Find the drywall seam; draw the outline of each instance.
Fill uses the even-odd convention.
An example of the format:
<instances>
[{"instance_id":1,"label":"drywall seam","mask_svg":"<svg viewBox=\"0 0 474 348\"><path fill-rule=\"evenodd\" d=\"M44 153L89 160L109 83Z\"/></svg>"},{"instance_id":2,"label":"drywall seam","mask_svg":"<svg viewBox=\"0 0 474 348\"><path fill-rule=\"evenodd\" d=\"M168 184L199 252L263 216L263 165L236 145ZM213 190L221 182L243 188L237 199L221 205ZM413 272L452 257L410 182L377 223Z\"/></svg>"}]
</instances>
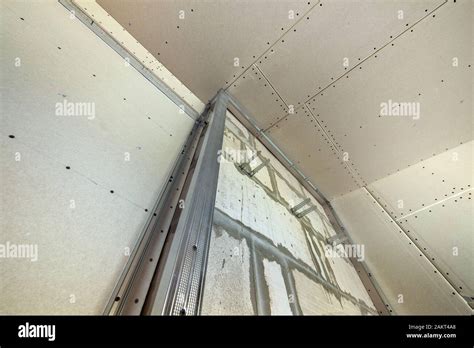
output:
<instances>
[{"instance_id":1,"label":"drywall seam","mask_svg":"<svg viewBox=\"0 0 474 348\"><path fill-rule=\"evenodd\" d=\"M324 87L315 94L308 98L303 102L303 105L307 103L312 99L323 93L327 89L343 78L369 59L374 56L394 41L408 32L425 19L431 15L447 3L447 0L445 1L429 12L423 17L418 20L413 24L396 36L395 36L385 44L360 61L355 65L349 69L343 74ZM267 131L272 128L277 124L278 124L288 116L288 115L283 116L278 121L273 124L267 129L264 131Z\"/></svg>"},{"instance_id":2,"label":"drywall seam","mask_svg":"<svg viewBox=\"0 0 474 348\"><path fill-rule=\"evenodd\" d=\"M289 32L301 21L307 16L307 14L311 12L314 7L320 3L320 0L318 0L315 4L308 9L299 19L295 21L295 23L291 26L281 35L260 55L250 64L249 65L244 71L231 81L230 81L228 86L223 89L227 91L235 82L236 81L247 72L248 69L254 65L268 52ZM280 98L282 101L284 100Z\"/></svg>"},{"instance_id":3,"label":"drywall seam","mask_svg":"<svg viewBox=\"0 0 474 348\"><path fill-rule=\"evenodd\" d=\"M413 215L426 210L434 206L438 205L455 197L462 195L467 192L472 191L474 190L474 188L471 188L464 191L461 191L455 194L453 194L443 199L436 201L436 202L419 209L408 214L407 214L395 219L397 222L406 218ZM370 192L368 188L366 189Z\"/></svg>"},{"instance_id":4,"label":"drywall seam","mask_svg":"<svg viewBox=\"0 0 474 348\"><path fill-rule=\"evenodd\" d=\"M341 147L337 145L333 139L332 139L324 128L311 110L308 106L306 102L304 102L304 106L309 112L311 116L323 133L325 137L332 145L335 151L342 155L343 159L342 159L344 167L350 172L352 177L357 179L358 177L359 181L354 180L355 184L360 188L362 184L361 183L365 182L363 180L358 173L354 170L353 165L349 160L344 160L344 156L343 158L344 153L341 148ZM337 156L337 160L341 160L339 156Z\"/></svg>"},{"instance_id":5,"label":"drywall seam","mask_svg":"<svg viewBox=\"0 0 474 348\"><path fill-rule=\"evenodd\" d=\"M242 152L246 150L246 143L255 143L258 139L250 137L250 139L242 134L235 134L233 129L229 126L224 133L227 140L224 143L224 151L223 156L231 163L221 166L221 170L227 168L231 168L235 167L234 171L237 170L235 174L239 173L244 176L239 180L238 176L230 180L234 183L230 188L221 187L219 192L223 192L224 188L225 188L225 192L231 191L234 192L234 197L223 196L218 202L216 207L215 218L214 223L218 226L230 233L235 230L235 231L239 231L239 236L246 232L245 228L250 228L253 230L248 234L254 236L254 245L258 248L261 244L257 238L255 236L259 236L259 233L254 231L252 227L247 226L245 222L239 220L242 220L242 212L239 213L240 210L239 203L233 207L228 205L229 200L240 198L239 193L233 191L244 184L239 184L240 180L249 181L245 173L239 170L239 162L233 163L234 161L231 155L226 155L226 150L229 145L231 149L235 147L236 149L240 148ZM296 260L299 262L296 265L301 272L305 273L307 277L318 283L322 282L322 285L327 288L328 291L332 292L336 291L336 293L341 294L346 293L342 291L338 283L339 280L336 280L331 269L333 265L326 264L330 260L322 260L325 264L320 267L324 267L323 272L319 276L317 270L315 273L314 269L306 264L307 261ZM292 203L288 206L288 202L286 202L286 199L282 196L282 192L276 188L280 186L280 183L277 183L276 180L272 180L272 175L277 174L272 172L278 169L271 169L267 168L268 173L269 177L268 179L270 183L276 184L277 186L273 188L267 187L265 183L261 182L258 177L251 177L251 181L254 181L267 195L262 199L269 198L273 201L277 201L284 205L288 211L285 213L291 216L291 212L289 210L296 201ZM325 238L319 237L317 233L311 231L311 221L306 221L308 217L303 217L298 220L301 224L306 226L302 232L304 237L306 248L308 247L308 232L312 235L315 234L317 240L310 242L313 243L319 244L321 243L325 244ZM275 254L272 248L267 251L268 247L263 247L263 249L260 248L259 256L261 253L266 259L275 260ZM279 245L281 246L276 247L279 252L288 253L290 258L294 258L291 250L287 250L283 245ZM223 174L228 172L224 170L224 172L220 174L220 178L219 182L229 182L229 174ZM223 213L218 210L223 208L227 211L229 209L232 216L225 216L229 219L219 218ZM267 239L264 237L270 233L269 238L274 239L271 232L266 229L262 232L266 234L261 236L265 240ZM288 184L291 191L296 189L292 188L292 184L289 184L285 178L282 178L282 182L286 182L287 186ZM287 260L290 268L295 268L294 261ZM250 218L252 222L248 221L253 227L253 214L247 217L248 220ZM266 160L266 157L260 153L260 162ZM265 213L260 212L259 218L263 219L265 222L265 215L260 215ZM318 258L325 258L319 254L323 251L318 251ZM303 194L300 198L302 201L304 198L303 190L299 194ZM317 217L320 215L319 208L316 212ZM291 287L287 285L287 291L291 291ZM240 145L239 147L238 142L241 137L245 138L240 141ZM314 262L314 258L309 261L312 265ZM356 278L358 278L357 272L353 271ZM295 182L301 185L298 180L294 178ZM282 231L277 230L273 233L281 233ZM252 206L248 206L247 209L253 209ZM297 312L296 311L293 305L293 313ZM252 185L249 186L250 191L252 191ZM243 196L242 201L247 202ZM351 289L347 287L348 283L346 283L346 289ZM269 241L271 246L274 242ZM233 223L237 225L232 228ZM288 279L286 284L290 284ZM368 312L365 308L363 312ZM232 189L235 185L239 186ZM257 201L261 198L256 197ZM371 301L368 295L368 301ZM361 300L358 300L354 303L357 303ZM324 220L324 221L328 219L327 216ZM283 215L283 211L279 214ZM321 248L320 244L317 248ZM339 277L342 274L338 273ZM302 190L300 188L295 190ZM351 262L345 261L349 264ZM285 270L283 266L282 271ZM307 231L308 227L310 232ZM303 263L298 266L302 261ZM360 285L363 287L362 282ZM259 197L262 195L259 193ZM280 200L284 200L281 203ZM320 231L321 234L324 231ZM280 265L282 261L279 261ZM288 277L285 274L284 277Z\"/></svg>"},{"instance_id":6,"label":"drywall seam","mask_svg":"<svg viewBox=\"0 0 474 348\"><path fill-rule=\"evenodd\" d=\"M280 99L283 102L287 109L288 109L288 105L286 101L284 99L276 89L267 77L260 68L256 64L252 64L253 68L254 66L264 78L272 89L273 89Z\"/></svg>"},{"instance_id":7,"label":"drywall seam","mask_svg":"<svg viewBox=\"0 0 474 348\"><path fill-rule=\"evenodd\" d=\"M342 229L336 214L329 202L309 180L305 180L304 174L301 173L296 167L281 151L265 134L260 132L260 130L253 121L253 118L248 111L236 101L234 97L231 97L231 101L234 105L237 111L236 114L240 122L242 116L248 123L243 122L244 126L246 123L252 127L247 128L254 137L254 141L261 140L260 135L267 139L270 145L270 151L274 156L274 151L276 150L283 154L283 158L287 159L288 163L279 162L292 173L291 168L295 169L297 174L295 177L303 186L310 185L309 191L315 193L314 196L316 199L322 206L324 210L329 209L336 218L334 222L339 230L346 231ZM381 289L370 275L372 274L368 271L368 266L364 264L360 267L356 266L358 264L353 262L354 265L358 268L358 273L363 273L368 276L363 278L367 279L362 283L366 289L370 294L371 299L377 303L377 310L379 314L388 313L386 306L382 306L380 302L387 303ZM267 145L263 143L262 145L266 147ZM276 161L280 161L278 157Z\"/></svg>"},{"instance_id":8,"label":"drywall seam","mask_svg":"<svg viewBox=\"0 0 474 348\"><path fill-rule=\"evenodd\" d=\"M463 298L464 302L466 299L460 295L458 290L456 286L452 282L449 278L446 277L445 273L440 270L437 265L432 262L430 256L426 252L424 248L419 245L418 241L413 239L405 230L399 223L397 220L393 219L389 212L387 211L379 201L368 188L364 187L362 189L370 196L377 205L389 219L391 223L392 223L397 227L399 231L403 232L403 234L407 239L411 241L412 245L417 249L419 253L425 257L428 262L437 272L441 276L444 281L450 285L453 291Z\"/></svg>"}]
</instances>

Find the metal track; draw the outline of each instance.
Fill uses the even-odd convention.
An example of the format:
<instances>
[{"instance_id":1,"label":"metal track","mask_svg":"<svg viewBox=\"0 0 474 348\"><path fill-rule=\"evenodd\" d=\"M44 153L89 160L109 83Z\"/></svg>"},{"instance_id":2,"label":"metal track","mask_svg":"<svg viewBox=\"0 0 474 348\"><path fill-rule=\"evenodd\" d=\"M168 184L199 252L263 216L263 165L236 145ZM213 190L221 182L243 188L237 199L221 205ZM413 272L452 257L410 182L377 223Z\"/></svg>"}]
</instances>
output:
<instances>
[{"instance_id":1,"label":"metal track","mask_svg":"<svg viewBox=\"0 0 474 348\"><path fill-rule=\"evenodd\" d=\"M218 153L222 146L228 99L227 94L221 90L213 101L210 111L209 122L197 154L197 161L189 185L182 212L178 220L167 258L159 276L158 286L150 314L181 315L199 315L207 264L208 251L212 226L219 168Z\"/></svg>"},{"instance_id":2,"label":"metal track","mask_svg":"<svg viewBox=\"0 0 474 348\"><path fill-rule=\"evenodd\" d=\"M258 127L254 124L250 115L232 96L221 90L211 102L212 106L210 110L210 122L201 146L196 155L198 159L193 175L189 178L190 182L183 212L179 218L172 244L169 249L168 256L157 280L157 288L153 296L150 314L181 315L193 315L200 314L200 308L204 285L209 243L212 225L219 166L217 159L217 152L221 149L227 108L234 111L235 116L248 128L250 132L259 137L262 142L283 164L313 195L324 208L331 222L338 233L347 234L326 198L298 171L280 149L261 133ZM387 307L379 286L375 282L368 271L366 265L354 259L351 259L379 314L389 314Z\"/></svg>"},{"instance_id":3,"label":"metal track","mask_svg":"<svg viewBox=\"0 0 474 348\"><path fill-rule=\"evenodd\" d=\"M160 197L154 208L152 217L141 236L130 258L129 265L119 281L105 310L106 314L122 315L141 314L161 253L175 213L179 206L179 199L184 186L187 175L203 129L204 122L197 122L194 127L185 146L182 151L167 184L164 192Z\"/></svg>"},{"instance_id":4,"label":"metal track","mask_svg":"<svg viewBox=\"0 0 474 348\"><path fill-rule=\"evenodd\" d=\"M250 112L233 97L221 89L201 116L185 101L143 65L137 58L110 35L71 0L57 0L120 55L128 60L131 65L192 118L197 121L185 146L175 165L168 184L162 192L139 240L104 312L106 314L140 314L146 302L152 314L199 314L203 289L217 185L219 165L216 151L221 150L226 113L228 108L250 132L259 139L262 143L316 199L324 208L337 233L347 234L329 202L324 196L270 138L256 124ZM388 314L383 294L364 264L352 259L354 265L379 313ZM175 210L181 197L185 197L184 209L178 215ZM169 242L166 258L160 257L166 241ZM208 116L210 120L203 139L202 134ZM170 226L177 228L169 235ZM191 169L194 157L196 167ZM149 288L155 282L156 289ZM188 192L182 192L185 187Z\"/></svg>"},{"instance_id":5,"label":"metal track","mask_svg":"<svg viewBox=\"0 0 474 348\"><path fill-rule=\"evenodd\" d=\"M135 56L119 43L87 14L71 0L59 0L60 3L85 25L128 62L134 68L171 100L196 122L187 140L170 173L169 180L160 193L152 211L138 240L103 312L107 315L132 314L141 314L152 279L175 211L178 205L178 201L193 157L197 147L207 114L207 109L201 116L181 97L141 63Z\"/></svg>"},{"instance_id":6,"label":"metal track","mask_svg":"<svg viewBox=\"0 0 474 348\"><path fill-rule=\"evenodd\" d=\"M349 258L358 274L360 279L373 303L379 315L390 315L390 309L388 306L388 301L381 288L369 271L366 263L357 259L357 258L353 256ZM343 226L342 223L331 205L327 203L323 208L335 230L338 235L342 235L347 238L346 243L354 245L354 243L351 237Z\"/></svg>"},{"instance_id":7,"label":"metal track","mask_svg":"<svg viewBox=\"0 0 474 348\"><path fill-rule=\"evenodd\" d=\"M105 309L103 314L140 314L145 303L151 306L151 314L199 314L201 302L216 193L219 164L217 160L217 151L221 149L227 107L299 181L333 217L332 221L338 231L345 233L327 199L321 193L297 167L256 124L250 113L232 96L221 89L211 102L212 110L208 106L201 116L185 101L144 66L137 58L110 35L71 0L59 0L59 2L120 55L128 60L133 67L190 116L197 121L183 150L176 162L168 183L161 193L147 224L138 241ZM190 180L183 211L178 216L179 220L171 240L166 260L160 257L186 180ZM380 308L384 302L379 295L381 289L375 286L365 265L355 264L356 268L370 294L380 313L386 312L386 308ZM153 298L147 297L153 280L157 281L158 260L162 261L157 289L152 289ZM192 175L188 177L192 160L198 147L200 147L196 167ZM204 138L201 139L205 118L212 117Z\"/></svg>"},{"instance_id":8,"label":"metal track","mask_svg":"<svg viewBox=\"0 0 474 348\"><path fill-rule=\"evenodd\" d=\"M329 202L325 197L309 180L284 153L264 132L264 130L258 127L254 120L255 119L247 109L236 100L233 96L229 95L229 108L237 119L272 153L293 176L308 190L321 205L325 211L331 223L335 229L337 234L342 234L348 237L348 240L352 243L350 236L343 227L336 213ZM390 314L387 304L386 298L381 289L370 273L366 264L354 258L350 258L362 282L373 302L379 314L388 315Z\"/></svg>"}]
</instances>

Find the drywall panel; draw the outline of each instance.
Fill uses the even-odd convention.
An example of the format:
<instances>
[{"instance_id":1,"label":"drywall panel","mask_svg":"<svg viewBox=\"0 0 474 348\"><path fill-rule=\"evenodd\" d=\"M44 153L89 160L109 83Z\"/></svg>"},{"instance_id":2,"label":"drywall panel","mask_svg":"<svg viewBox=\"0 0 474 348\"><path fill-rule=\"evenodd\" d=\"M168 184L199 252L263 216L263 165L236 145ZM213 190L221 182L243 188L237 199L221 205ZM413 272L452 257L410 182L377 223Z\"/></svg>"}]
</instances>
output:
<instances>
[{"instance_id":1,"label":"drywall panel","mask_svg":"<svg viewBox=\"0 0 474 348\"><path fill-rule=\"evenodd\" d=\"M368 59L329 88L312 99L307 105L317 120L331 131L332 138L340 144L341 150L348 153L350 163L361 177L365 185L472 139L472 44L472 0L446 3L432 15L421 21L412 29L397 38L389 45ZM400 102L402 110L396 111Z\"/></svg>"},{"instance_id":2,"label":"drywall panel","mask_svg":"<svg viewBox=\"0 0 474 348\"><path fill-rule=\"evenodd\" d=\"M327 294L325 313L342 313L348 312L360 314L375 313L375 309L356 272L352 265L347 259L341 258L334 260L332 256L325 253L328 219L319 204L314 212L298 219L291 211L292 207L303 200L307 194L296 180L259 142L255 137L244 132L236 119L231 116L227 118L224 134L223 149L220 158L220 169L214 217L214 229L213 234L215 241L211 242L210 259L206 277L212 280L204 292L205 301L214 303L218 300L223 303L248 303L247 296L249 295L255 314L305 314L298 294L306 291L298 288L292 272L298 270L312 285L299 285L306 287L321 286ZM234 244L243 243L247 244L250 255L250 272L237 270L232 281L225 283L228 262L234 262L235 255L241 255ZM267 164L259 171L264 171L263 176L250 176L240 169L240 165L248 160L259 151L256 162ZM234 292L227 289L232 282L238 281L241 276L243 285L250 279L250 294L242 295L240 286L235 288L237 298L229 299ZM214 256L222 252L218 242L223 240L222 235L216 228L223 230L233 239L220 257ZM202 313L215 313L209 306ZM223 283L216 282L215 279L223 279ZM251 163L251 167L255 168L256 163ZM236 253L231 252L233 246ZM240 311L232 309L232 313Z\"/></svg>"},{"instance_id":3,"label":"drywall panel","mask_svg":"<svg viewBox=\"0 0 474 348\"><path fill-rule=\"evenodd\" d=\"M0 204L0 248L1 252L0 271L0 314L101 314L103 309L124 266L147 217L147 213L142 208L130 203L126 198L110 194L106 188L97 185L88 178L73 170L66 170L63 164L52 159L47 155L24 143L22 139L11 139L2 132L1 137L1 163L0 180L2 184ZM29 251L25 258L14 254L15 249L27 247Z\"/></svg>"},{"instance_id":4,"label":"drywall panel","mask_svg":"<svg viewBox=\"0 0 474 348\"><path fill-rule=\"evenodd\" d=\"M288 113L288 107L271 85L266 78L256 66L252 66L236 81L227 90L249 110L251 110L257 124L261 129L265 129L269 127L282 117Z\"/></svg>"},{"instance_id":5,"label":"drywall panel","mask_svg":"<svg viewBox=\"0 0 474 348\"><path fill-rule=\"evenodd\" d=\"M137 2L110 0L98 0L99 4L124 27L150 52L158 59L200 99L206 101L214 96L219 88L227 86L247 68L303 15L315 3L307 0L275 1L254 1L250 0L228 1L188 1L184 0L168 1L141 1Z\"/></svg>"},{"instance_id":6,"label":"drywall panel","mask_svg":"<svg viewBox=\"0 0 474 348\"><path fill-rule=\"evenodd\" d=\"M321 1L295 26L268 52L257 63L288 104L299 105L334 81L362 60L371 55L375 50L379 49L441 4L444 0L400 1Z\"/></svg>"},{"instance_id":7,"label":"drywall panel","mask_svg":"<svg viewBox=\"0 0 474 348\"><path fill-rule=\"evenodd\" d=\"M252 1L212 2L204 1L177 1L137 2L102 0L98 2L121 24L113 27L113 35L128 29L134 37L129 47L141 42L146 48L140 56L146 62L152 54L159 59L204 101L212 97L221 86L235 94L254 116L258 125L263 128L270 128L269 136L329 199L347 193L440 152L471 139L472 122L465 122L471 111L472 54L469 44L472 40L472 2L436 0L408 1ZM406 117L380 117L380 104L387 101L420 103L421 115L417 121ZM322 136L314 134L307 125L292 125L291 114L285 115L291 104L298 112L311 112L310 116L318 120ZM235 20L233 13L239 13L239 21Z\"/></svg>"},{"instance_id":8,"label":"drywall panel","mask_svg":"<svg viewBox=\"0 0 474 348\"><path fill-rule=\"evenodd\" d=\"M365 261L373 276L381 288L388 302L389 309L397 314L471 314L471 309L464 300L457 292L443 277L423 254L397 226L390 217L376 201L372 199L368 192L363 188L333 200L332 204L345 227L349 232L354 242L364 246Z\"/></svg>"},{"instance_id":9,"label":"drywall panel","mask_svg":"<svg viewBox=\"0 0 474 348\"><path fill-rule=\"evenodd\" d=\"M150 208L161 188L157 184L169 173L169 166L163 166L155 159L162 158L166 163L175 159L193 124L193 120L185 114L180 113L179 107L170 101L133 68L124 64L122 59L79 21L71 20L65 8L53 2L44 4L30 5L25 13L22 6L4 17L4 25L9 28L9 35L2 39L3 82L6 87L3 91L2 122L4 131L26 141L31 146L95 181L143 208ZM36 22L34 18L41 17L43 21L47 17L55 18L54 23ZM42 31L41 41L33 33L38 30ZM16 9L15 4L6 2L6 7ZM124 175L110 175L118 171ZM143 186L152 188L143 192ZM58 28L64 28L59 35ZM19 57L19 66L15 63Z\"/></svg>"},{"instance_id":10,"label":"drywall panel","mask_svg":"<svg viewBox=\"0 0 474 348\"><path fill-rule=\"evenodd\" d=\"M5 156L2 160L2 200L1 243L37 243L41 254L37 267L27 267L9 259L2 261L1 276L12 281L1 294L2 313L52 314L63 313L100 314L124 265L137 237L142 230L193 125L194 121L138 72L124 62L121 57L56 1L29 2L2 1L1 20L0 57L2 68L1 136L9 141L4 142ZM24 284L22 278L36 291L28 294L19 290ZM76 307L69 302L69 295L75 295Z\"/></svg>"},{"instance_id":11,"label":"drywall panel","mask_svg":"<svg viewBox=\"0 0 474 348\"><path fill-rule=\"evenodd\" d=\"M300 108L295 111L295 114L287 117L266 132L267 134L275 143L280 145L285 154L295 163L304 174L308 176L318 189L329 199L360 187L357 179L347 167L347 163L343 161L343 154L336 149L328 138L323 130L312 117L306 108Z\"/></svg>"},{"instance_id":12,"label":"drywall panel","mask_svg":"<svg viewBox=\"0 0 474 348\"><path fill-rule=\"evenodd\" d=\"M403 217L411 215L421 210L425 210L433 204L439 204L444 200L468 190L472 189L474 161L473 156L474 141L470 141L407 168L370 184L368 188L381 202L394 218L403 221Z\"/></svg>"},{"instance_id":13,"label":"drywall panel","mask_svg":"<svg viewBox=\"0 0 474 348\"><path fill-rule=\"evenodd\" d=\"M474 244L473 239L474 224L473 217L474 208L472 198L472 188L470 190L458 195L453 196L439 204L434 205L425 210L420 211L403 219L403 228L411 231L422 247L427 249L432 261L455 286L458 292L467 297L474 298L473 248Z\"/></svg>"},{"instance_id":14,"label":"drywall panel","mask_svg":"<svg viewBox=\"0 0 474 348\"><path fill-rule=\"evenodd\" d=\"M431 258L433 262L455 286L461 294L474 298L472 270L473 257L472 252L473 246L472 233L474 229L472 223L472 202L471 198L473 189L473 148L474 142L471 141L384 178L373 183L368 188L390 215L395 218L405 231L409 233Z\"/></svg>"},{"instance_id":15,"label":"drywall panel","mask_svg":"<svg viewBox=\"0 0 474 348\"><path fill-rule=\"evenodd\" d=\"M170 73L168 69L160 62L144 47L123 27L94 0L74 0L73 2L93 20L95 24L101 27L131 54L137 58L147 69L153 73L165 83L169 86L186 102L200 114L204 109L204 103L195 96L183 83Z\"/></svg>"}]
</instances>

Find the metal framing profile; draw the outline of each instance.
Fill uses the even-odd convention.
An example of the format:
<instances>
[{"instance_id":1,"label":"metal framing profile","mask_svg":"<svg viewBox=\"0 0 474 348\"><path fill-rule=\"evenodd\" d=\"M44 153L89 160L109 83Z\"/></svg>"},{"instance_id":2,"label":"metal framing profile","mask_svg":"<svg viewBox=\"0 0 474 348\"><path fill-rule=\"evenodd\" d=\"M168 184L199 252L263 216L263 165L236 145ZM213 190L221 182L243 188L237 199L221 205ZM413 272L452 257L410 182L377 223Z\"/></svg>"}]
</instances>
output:
<instances>
[{"instance_id":1,"label":"metal framing profile","mask_svg":"<svg viewBox=\"0 0 474 348\"><path fill-rule=\"evenodd\" d=\"M194 126L170 173L168 182L162 190L138 240L103 312L106 315L118 315L143 314L152 301L149 293L155 294L153 286L157 271L161 267L166 269L171 263L171 257L165 257L168 241L172 241L172 247L176 248L178 238L172 237L186 235L185 241L190 241L192 251L199 245L207 245L210 232L206 232L212 221L212 216L218 172L218 161L208 149L221 148L225 118L227 96L224 94L213 103L212 114L209 104L201 116L178 94L144 66L135 56L119 43L72 0L58 0L63 6L121 56L161 92L177 105L189 116L195 120ZM193 272L198 278L198 282L193 281L190 291L196 292L196 285L203 284L207 255L201 247L195 254L198 258L192 260ZM185 205L191 209L179 209L182 197L186 197L186 201L195 203ZM187 221L185 226L178 224L179 229L175 231L173 225L176 221L176 216L180 217L179 221ZM190 307L192 302L196 307L200 302L194 297L186 301ZM179 255L184 255L184 261L189 262L190 256L180 249ZM185 286L183 277L177 285L181 288ZM193 180L190 191L187 183L191 176ZM200 172L206 168L213 168L212 172ZM197 221L201 231L195 231ZM197 167L193 169L193 165L197 159ZM208 205L201 205L204 200ZM213 116L209 124L209 116ZM200 217L196 209L200 209ZM189 219L183 218L191 214ZM198 239L192 239L195 234ZM193 265L196 260L197 266ZM187 234L192 232L193 236Z\"/></svg>"},{"instance_id":2,"label":"metal framing profile","mask_svg":"<svg viewBox=\"0 0 474 348\"><path fill-rule=\"evenodd\" d=\"M219 169L218 152L222 147L227 107L228 96L222 89L209 107L209 121L199 151L196 155L197 160L189 184L181 213L178 220L168 255L162 270L159 275L160 279L153 305L152 314L187 315L195 315L200 313L200 307L204 284L210 238L212 226Z\"/></svg>"},{"instance_id":3,"label":"metal framing profile","mask_svg":"<svg viewBox=\"0 0 474 348\"><path fill-rule=\"evenodd\" d=\"M348 242L353 244L352 240L343 226L336 213L329 202L316 186L311 183L309 178L303 174L296 164L291 161L284 153L263 131L256 123L255 119L249 111L235 98L229 94L229 109L234 115L281 163L314 197L320 203L334 228L337 234L346 236ZM349 257L351 261L376 308L378 313L382 315L389 315L388 302L380 287L369 271L365 262L360 261L353 257Z\"/></svg>"},{"instance_id":4,"label":"metal framing profile","mask_svg":"<svg viewBox=\"0 0 474 348\"><path fill-rule=\"evenodd\" d=\"M155 205L153 213L139 239L103 313L113 315L132 314L195 315L200 313L214 209L219 168L218 153L222 146L224 129L227 110L231 111L248 130L290 171L324 208L338 233L346 233L328 201L300 170L256 124L250 112L233 97L223 90L219 91L200 116L188 103L142 64L137 58L121 45L71 0L57 0L63 5L121 56L128 59L131 65L192 118L197 121L175 165L168 182ZM383 295L365 265L352 260L379 313L387 313Z\"/></svg>"},{"instance_id":5,"label":"metal framing profile","mask_svg":"<svg viewBox=\"0 0 474 348\"><path fill-rule=\"evenodd\" d=\"M202 145L196 155L198 160L188 189L188 194L185 200L183 212L178 221L175 235L164 266L159 275L159 284L154 296L151 314L179 315L193 315L200 314L200 308L203 291L209 244L212 225L217 185L219 166L216 155L222 146L224 128L227 109L233 110L236 117L243 122L252 120L252 116L241 106L236 99L221 89L211 102L209 122ZM379 314L388 314L387 303L378 285L368 271L366 265L355 259L351 259ZM331 222L339 234L347 236L346 232L325 197L311 186L305 185L321 204L324 208ZM284 159L277 155L282 151L272 143L262 141L267 148L284 164ZM293 167L286 166L300 182L308 184L298 170ZM255 132L256 128L249 127L247 122L248 130Z\"/></svg>"}]
</instances>

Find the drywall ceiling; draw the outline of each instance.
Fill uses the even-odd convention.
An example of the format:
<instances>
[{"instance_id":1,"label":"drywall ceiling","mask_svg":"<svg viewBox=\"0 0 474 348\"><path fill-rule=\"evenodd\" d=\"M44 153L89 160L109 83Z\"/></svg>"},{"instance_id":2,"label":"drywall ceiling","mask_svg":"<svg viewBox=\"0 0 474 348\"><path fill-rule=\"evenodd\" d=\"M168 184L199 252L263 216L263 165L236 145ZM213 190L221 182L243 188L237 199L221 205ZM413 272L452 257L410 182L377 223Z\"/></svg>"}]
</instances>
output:
<instances>
[{"instance_id":1,"label":"drywall ceiling","mask_svg":"<svg viewBox=\"0 0 474 348\"><path fill-rule=\"evenodd\" d=\"M472 139L472 0L370 1L280 1L274 0L246 1L139 1L97 0L99 4L196 95L205 102L213 96L219 88L225 88L252 112L256 122L329 200L357 189ZM389 102L415 106L409 116L384 116L381 104Z\"/></svg>"},{"instance_id":2,"label":"drywall ceiling","mask_svg":"<svg viewBox=\"0 0 474 348\"><path fill-rule=\"evenodd\" d=\"M227 1L180 0L164 1L128 1L106 0L97 2L174 74L200 98L205 101L213 97L219 88L229 84L247 68L286 31L297 21L288 17L289 11L294 11L296 19L311 8L311 2L294 0L286 1L259 1L249 0Z\"/></svg>"}]
</instances>

